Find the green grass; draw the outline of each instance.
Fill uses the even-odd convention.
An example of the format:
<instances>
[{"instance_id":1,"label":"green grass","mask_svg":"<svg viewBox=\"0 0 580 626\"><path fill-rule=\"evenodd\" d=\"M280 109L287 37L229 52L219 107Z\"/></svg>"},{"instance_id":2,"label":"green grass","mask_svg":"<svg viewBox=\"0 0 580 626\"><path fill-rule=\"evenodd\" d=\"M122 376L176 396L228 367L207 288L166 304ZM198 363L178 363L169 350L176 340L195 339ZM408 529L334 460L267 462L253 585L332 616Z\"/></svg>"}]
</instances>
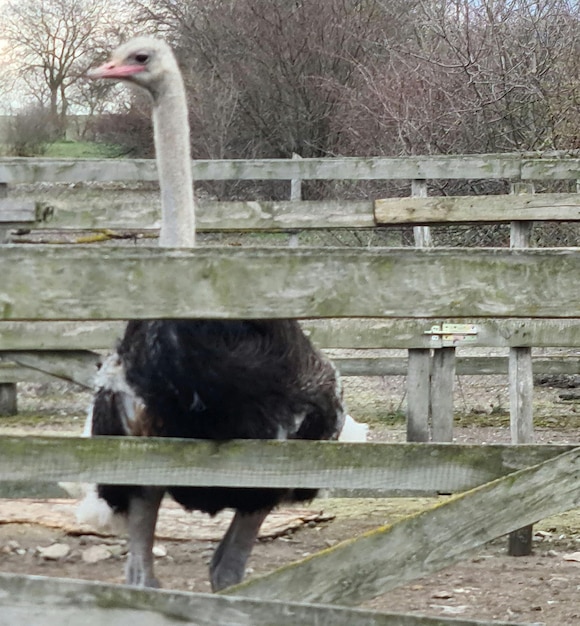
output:
<instances>
[{"instance_id":1,"label":"green grass","mask_svg":"<svg viewBox=\"0 0 580 626\"><path fill-rule=\"evenodd\" d=\"M51 158L114 158L119 157L122 153L122 147L112 144L101 144L93 142L75 141L60 141L46 145L43 156Z\"/></svg>"}]
</instances>

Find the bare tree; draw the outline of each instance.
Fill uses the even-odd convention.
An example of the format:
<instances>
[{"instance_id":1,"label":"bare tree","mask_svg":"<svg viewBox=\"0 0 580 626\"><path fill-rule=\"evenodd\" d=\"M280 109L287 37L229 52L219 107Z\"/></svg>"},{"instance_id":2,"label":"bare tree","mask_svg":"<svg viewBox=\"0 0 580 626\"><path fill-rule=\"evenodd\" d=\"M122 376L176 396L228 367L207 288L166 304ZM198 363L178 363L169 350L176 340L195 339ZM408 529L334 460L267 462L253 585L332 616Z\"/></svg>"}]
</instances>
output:
<instances>
[{"instance_id":1,"label":"bare tree","mask_svg":"<svg viewBox=\"0 0 580 626\"><path fill-rule=\"evenodd\" d=\"M103 38L108 12L108 3L89 0L10 0L5 7L0 24L0 37L7 42L7 53L14 77L22 91L39 105L48 107L53 132L58 135L64 132L68 112L75 87L79 86L87 69L105 43Z\"/></svg>"},{"instance_id":2,"label":"bare tree","mask_svg":"<svg viewBox=\"0 0 580 626\"><path fill-rule=\"evenodd\" d=\"M284 0L242 0L234 2L196 1L177 3L167 0L154 0L150 2L137 2L139 14L159 31L173 37L184 67L197 109L192 112L192 120L203 115L204 125L199 130L220 138L217 152L234 156L288 156L296 152L305 157L333 154L339 152L341 129L330 121L341 105L343 87L352 83L354 69L381 36L380 20L381 4L378 0L366 2L351 0L303 0L295 2ZM220 119L208 119L205 113L218 110ZM212 140L204 143L210 148Z\"/></svg>"}]
</instances>

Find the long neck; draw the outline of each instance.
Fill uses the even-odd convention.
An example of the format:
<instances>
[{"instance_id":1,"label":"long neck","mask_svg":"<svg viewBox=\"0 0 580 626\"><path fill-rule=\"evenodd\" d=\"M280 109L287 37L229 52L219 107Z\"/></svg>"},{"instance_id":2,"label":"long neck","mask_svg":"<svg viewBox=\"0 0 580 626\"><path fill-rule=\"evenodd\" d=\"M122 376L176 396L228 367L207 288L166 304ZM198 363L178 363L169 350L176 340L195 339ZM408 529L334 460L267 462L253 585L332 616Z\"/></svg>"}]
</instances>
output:
<instances>
[{"instance_id":1,"label":"long neck","mask_svg":"<svg viewBox=\"0 0 580 626\"><path fill-rule=\"evenodd\" d=\"M154 100L153 115L154 136L157 164L161 190L162 218L159 245L163 247L191 247L195 245L195 210L191 169L190 136L186 97L181 75L171 75L162 93Z\"/></svg>"}]
</instances>

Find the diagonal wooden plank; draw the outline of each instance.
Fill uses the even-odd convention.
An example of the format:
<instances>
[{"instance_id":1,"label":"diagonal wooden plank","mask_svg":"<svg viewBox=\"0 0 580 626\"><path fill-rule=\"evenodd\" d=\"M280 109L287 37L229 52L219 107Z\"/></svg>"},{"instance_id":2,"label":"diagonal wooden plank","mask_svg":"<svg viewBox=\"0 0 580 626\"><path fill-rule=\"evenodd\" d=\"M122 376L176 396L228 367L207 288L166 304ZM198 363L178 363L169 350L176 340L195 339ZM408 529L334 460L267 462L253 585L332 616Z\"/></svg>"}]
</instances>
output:
<instances>
[{"instance_id":1,"label":"diagonal wooden plank","mask_svg":"<svg viewBox=\"0 0 580 626\"><path fill-rule=\"evenodd\" d=\"M277 599L287 601L334 603L341 605L356 605L407 582L439 570L463 558L465 554L504 534L552 515L580 506L580 448L576 448L556 458L509 475L455 497L398 523L365 533L361 537L344 542L301 561L279 569L271 574L238 585L224 592L232 595L264 599L274 593Z\"/></svg>"},{"instance_id":2,"label":"diagonal wooden plank","mask_svg":"<svg viewBox=\"0 0 580 626\"><path fill-rule=\"evenodd\" d=\"M133 623L145 626L293 626L509 626L506 622L453 619L407 615L311 604L253 600L207 594L138 589L124 586L46 577L0 574L0 626L23 624L30 626L61 626L65 624L82 624L86 626L124 626Z\"/></svg>"}]
</instances>

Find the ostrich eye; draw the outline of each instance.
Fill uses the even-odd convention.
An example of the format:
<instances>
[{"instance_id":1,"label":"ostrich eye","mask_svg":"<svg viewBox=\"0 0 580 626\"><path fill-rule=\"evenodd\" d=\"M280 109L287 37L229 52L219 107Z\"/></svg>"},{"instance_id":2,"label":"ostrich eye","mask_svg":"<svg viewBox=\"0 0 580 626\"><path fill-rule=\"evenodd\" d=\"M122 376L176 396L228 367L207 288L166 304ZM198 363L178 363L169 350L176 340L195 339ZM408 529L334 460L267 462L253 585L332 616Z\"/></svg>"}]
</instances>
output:
<instances>
[{"instance_id":1,"label":"ostrich eye","mask_svg":"<svg viewBox=\"0 0 580 626\"><path fill-rule=\"evenodd\" d=\"M141 64L145 64L147 63L149 59L149 55L146 53L137 53L134 58L137 63Z\"/></svg>"}]
</instances>

